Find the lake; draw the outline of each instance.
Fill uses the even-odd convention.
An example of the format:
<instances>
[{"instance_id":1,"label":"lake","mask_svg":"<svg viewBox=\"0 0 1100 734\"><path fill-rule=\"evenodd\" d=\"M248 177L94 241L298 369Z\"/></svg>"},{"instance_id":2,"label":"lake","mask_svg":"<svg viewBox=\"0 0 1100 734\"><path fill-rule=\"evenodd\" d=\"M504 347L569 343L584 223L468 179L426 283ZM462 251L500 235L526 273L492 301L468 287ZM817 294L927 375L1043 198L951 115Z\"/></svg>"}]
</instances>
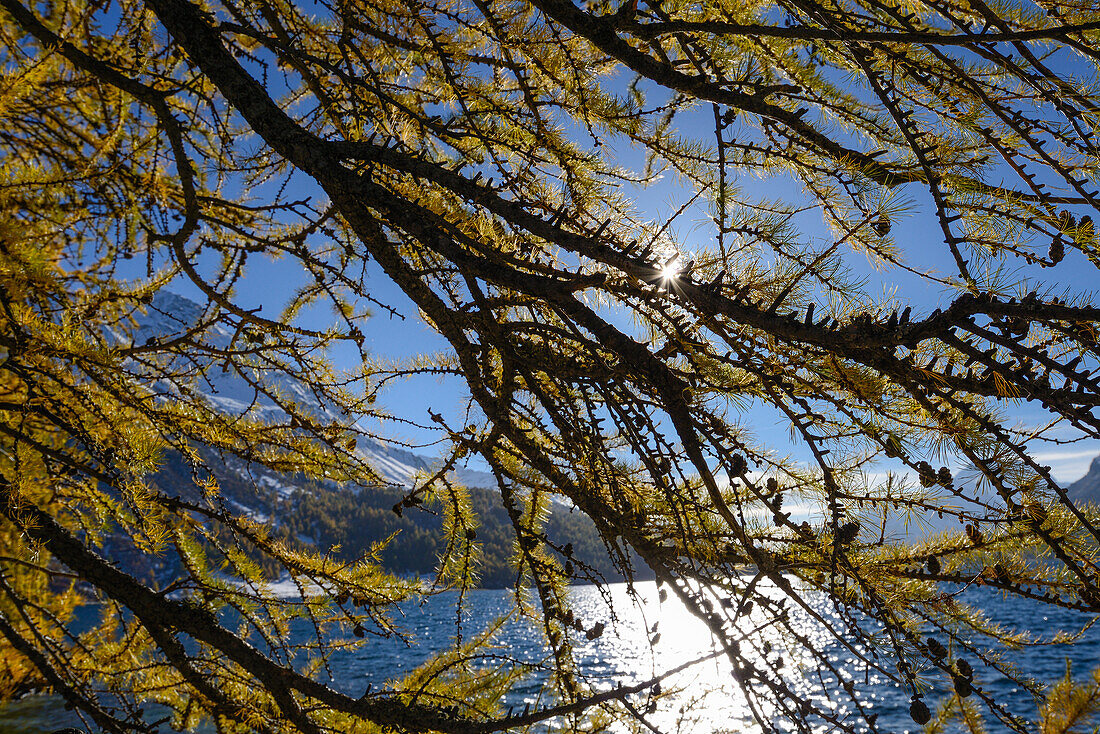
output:
<instances>
[{"instance_id":1,"label":"lake","mask_svg":"<svg viewBox=\"0 0 1100 734\"><path fill-rule=\"evenodd\" d=\"M604 588L618 615L613 619L597 586L573 587L574 609L587 623L604 621L608 628L602 637L577 646L580 667L592 689L602 690L645 680L657 673L714 652L708 631L672 597L660 604L654 582L637 583L637 603L631 601L626 584L612 584ZM455 593L434 596L422 605L405 605L400 625L416 643L410 647L395 639L373 639L358 651L333 655L333 686L359 696L368 684L376 687L423 662L432 652L450 644L456 629ZM649 719L663 732L739 732L756 730L744 700L731 677L728 664L722 656L694 666L664 682L665 691L674 691ZM1049 635L1058 630L1080 629L1091 617L1064 610L1004 598L987 590L967 590L961 598L980 603L990 618L1007 626ZM1090 630L1076 646L1048 645L1019 652L1015 662L1037 679L1056 680L1064 673L1067 657L1072 661L1075 677L1082 678L1100 661L1100 631ZM64 726L81 726L74 713L64 711L58 697L34 696L0 708L0 734L48 732ZM867 708L879 714L878 725L885 731L901 733L917 729L908 715L909 695L875 675L862 680L856 691ZM468 593L469 609L463 617L463 629L468 636L509 610L514 592L507 590L476 590ZM499 633L497 653L528 661L538 661L544 650L539 636L528 624L511 623ZM1037 707L1029 694L978 670L976 680L1011 712L1033 718ZM854 661L811 620L793 615L802 632L828 652L831 662L850 669ZM814 670L793 650L787 653L788 684L802 692L815 691ZM540 681L533 680L504 703L519 708L534 702ZM647 630L658 621L661 639L651 647ZM761 622L754 614L744 619L750 627ZM842 704L833 713L845 716ZM775 647L782 650L782 641L776 638ZM820 610L828 618L825 603ZM826 700L816 691L817 700Z\"/></svg>"}]
</instances>

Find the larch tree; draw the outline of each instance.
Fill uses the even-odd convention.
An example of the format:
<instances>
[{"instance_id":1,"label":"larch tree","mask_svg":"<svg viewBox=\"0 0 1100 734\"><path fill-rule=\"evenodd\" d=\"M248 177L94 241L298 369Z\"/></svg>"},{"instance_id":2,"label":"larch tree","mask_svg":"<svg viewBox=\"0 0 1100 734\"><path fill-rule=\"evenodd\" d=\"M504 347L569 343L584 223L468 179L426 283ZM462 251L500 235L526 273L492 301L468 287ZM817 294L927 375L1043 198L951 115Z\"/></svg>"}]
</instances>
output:
<instances>
[{"instance_id":1,"label":"larch tree","mask_svg":"<svg viewBox=\"0 0 1100 734\"><path fill-rule=\"evenodd\" d=\"M1027 731L1040 719L1052 732L1089 712L1096 690L1028 679L1001 655L1036 638L993 625L951 593L964 585L1091 614L1100 613L1100 513L1074 503L1038 456L1044 447L1100 436L1100 311L1084 293L1058 291L1059 272L1097 268L1100 14L1081 0L750 0L746 2L515 0L115 0L1 3L0 156L0 695L50 688L104 732L139 732L212 720L221 731L499 731L552 722L561 727L644 726L660 680L597 693L579 675L574 642L602 633L570 608L568 584L590 576L541 530L555 496L589 515L628 579L637 556L707 626L763 730L880 730L857 694L868 671L904 689L917 724L937 715ZM223 499L209 464L214 455L365 489L381 480L356 446L368 417L426 422L447 442L443 470L410 488L402 507L425 506L442 515L447 541L434 585L390 577L370 555L351 565L292 548ZM544 636L544 705L509 714L499 700L531 670L481 655L486 639L474 635L390 687L347 696L329 685L326 657L370 631L386 632L395 604L476 582L478 517L445 470L472 455L489 467L515 532L516 606ZM449 346L441 353L387 364L364 351L364 310L393 308L367 282L367 265L384 273ZM421 373L460 378L470 405L466 418L387 415L374 400L383 384ZM235 295L251 261L267 257L308 276L275 315ZM156 338L135 337L158 292L181 281L204 296L200 317ZM203 396L203 380L216 369L234 374L278 410L231 415ZM139 556L176 559L182 575L161 587L112 562L105 547L121 536ZM1012 712L980 680L998 675L1051 700L1046 709ZM749 407L784 421L794 442L774 446L740 422ZM853 664L841 666L791 621L796 614L816 617ZM194 487L176 495L155 482L166 455L186 461ZM891 531L895 520L946 517L948 531L918 542ZM302 598L276 599L263 585L273 567L298 582ZM817 693L795 687L779 652L815 670ZM103 612L91 630L77 633L72 610L94 600ZM668 217L637 203L655 195L675 198ZM304 652L287 631L303 619L314 633ZM822 507L805 521L788 509L793 500ZM316 309L332 308L331 327L309 328ZM1047 422L1020 424L1021 408L1045 410ZM168 718L151 724L139 709L154 701ZM336 347L361 355L361 364L333 363ZM306 385L321 414L285 388Z\"/></svg>"}]
</instances>

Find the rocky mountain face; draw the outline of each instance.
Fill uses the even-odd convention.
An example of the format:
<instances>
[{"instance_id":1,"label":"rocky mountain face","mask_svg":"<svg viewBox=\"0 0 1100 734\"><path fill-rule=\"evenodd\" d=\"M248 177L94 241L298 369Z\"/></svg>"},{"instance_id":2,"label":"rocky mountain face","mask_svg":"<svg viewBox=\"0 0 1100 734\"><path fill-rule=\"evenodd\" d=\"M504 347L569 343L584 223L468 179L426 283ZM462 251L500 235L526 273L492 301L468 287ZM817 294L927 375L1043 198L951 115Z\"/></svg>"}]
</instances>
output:
<instances>
[{"instance_id":1,"label":"rocky mountain face","mask_svg":"<svg viewBox=\"0 0 1100 734\"><path fill-rule=\"evenodd\" d=\"M1100 504L1100 455L1092 461L1087 474L1068 487L1068 493L1071 499L1092 502Z\"/></svg>"},{"instance_id":2,"label":"rocky mountain face","mask_svg":"<svg viewBox=\"0 0 1100 734\"><path fill-rule=\"evenodd\" d=\"M218 480L225 508L271 525L277 537L292 545L311 546L349 560L368 552L374 543L393 536L382 553L382 563L388 570L430 577L445 546L440 536L440 517L430 508L406 508L400 514L394 510L416 474L431 470L438 460L395 446L361 438L356 449L389 484L377 487L354 488L282 474L236 458L202 452L204 460ZM516 582L508 561L515 545L511 524L496 492L478 488L495 486L489 473L460 467L452 478L471 488L472 502L482 525L477 534L481 547L480 576L483 587L504 587ZM548 522L547 537L561 546L571 542L578 571L587 569L594 578L620 579L596 528L586 516L558 503ZM281 411L238 376L215 369L204 375L203 398L224 413L278 416ZM178 333L201 317L201 307L184 297L160 291L131 337L137 342ZM144 556L122 539L115 539L104 550L115 562L146 578L171 579L177 571L170 562ZM154 480L165 493L198 500L190 467L178 456L168 456ZM276 375L273 379L281 392L320 415L327 413L306 386ZM226 328L209 335L215 346L228 346L234 335ZM652 577L648 569L636 562L640 578Z\"/></svg>"}]
</instances>

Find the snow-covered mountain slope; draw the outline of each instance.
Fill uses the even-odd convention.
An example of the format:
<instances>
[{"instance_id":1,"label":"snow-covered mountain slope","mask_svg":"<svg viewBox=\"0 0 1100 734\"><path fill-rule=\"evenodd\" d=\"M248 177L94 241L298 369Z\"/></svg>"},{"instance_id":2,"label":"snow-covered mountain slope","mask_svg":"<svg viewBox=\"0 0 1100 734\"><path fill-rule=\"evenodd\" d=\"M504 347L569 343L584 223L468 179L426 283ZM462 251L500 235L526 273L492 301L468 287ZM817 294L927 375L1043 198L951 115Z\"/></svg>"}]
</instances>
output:
<instances>
[{"instance_id":1,"label":"snow-covered mountain slope","mask_svg":"<svg viewBox=\"0 0 1100 734\"><path fill-rule=\"evenodd\" d=\"M216 409L230 415L249 413L258 417L277 417L283 413L269 398L259 393L239 375L215 368L206 370L198 387L201 395ZM182 296L162 290L158 292L140 320L132 338L136 344L150 339L163 339L182 334L202 317L202 309L198 304ZM395 445L373 440L360 440L357 450L388 483L409 487L417 474L431 471L440 462L435 458L421 455ZM265 376L266 383L315 415L335 416L322 405L307 386L284 375ZM486 472L459 467L453 472L455 480L466 485L490 487L495 485L492 476ZM287 494L292 484L287 478L253 468L257 474L254 478L257 483ZM227 326L219 325L206 332L205 339L212 347L227 348L236 336Z\"/></svg>"},{"instance_id":2,"label":"snow-covered mountain slope","mask_svg":"<svg viewBox=\"0 0 1100 734\"><path fill-rule=\"evenodd\" d=\"M378 472L389 481L406 486L411 486L414 474L431 472L438 464L438 460L428 458L410 451L376 441L369 440L360 442L358 449ZM469 486L490 487L496 486L496 482L490 473L466 468L458 468L452 473L458 482Z\"/></svg>"}]
</instances>

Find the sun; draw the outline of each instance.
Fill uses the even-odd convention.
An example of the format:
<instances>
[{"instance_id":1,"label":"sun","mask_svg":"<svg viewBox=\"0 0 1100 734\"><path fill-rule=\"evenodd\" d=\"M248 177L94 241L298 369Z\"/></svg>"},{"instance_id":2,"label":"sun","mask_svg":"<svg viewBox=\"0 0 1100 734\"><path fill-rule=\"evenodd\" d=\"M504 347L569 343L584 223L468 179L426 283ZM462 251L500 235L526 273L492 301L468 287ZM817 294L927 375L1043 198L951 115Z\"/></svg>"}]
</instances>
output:
<instances>
[{"instance_id":1,"label":"sun","mask_svg":"<svg viewBox=\"0 0 1100 734\"><path fill-rule=\"evenodd\" d=\"M659 269L659 276L662 282L668 283L677 279L681 270L682 264L681 255L675 254L668 259Z\"/></svg>"}]
</instances>

